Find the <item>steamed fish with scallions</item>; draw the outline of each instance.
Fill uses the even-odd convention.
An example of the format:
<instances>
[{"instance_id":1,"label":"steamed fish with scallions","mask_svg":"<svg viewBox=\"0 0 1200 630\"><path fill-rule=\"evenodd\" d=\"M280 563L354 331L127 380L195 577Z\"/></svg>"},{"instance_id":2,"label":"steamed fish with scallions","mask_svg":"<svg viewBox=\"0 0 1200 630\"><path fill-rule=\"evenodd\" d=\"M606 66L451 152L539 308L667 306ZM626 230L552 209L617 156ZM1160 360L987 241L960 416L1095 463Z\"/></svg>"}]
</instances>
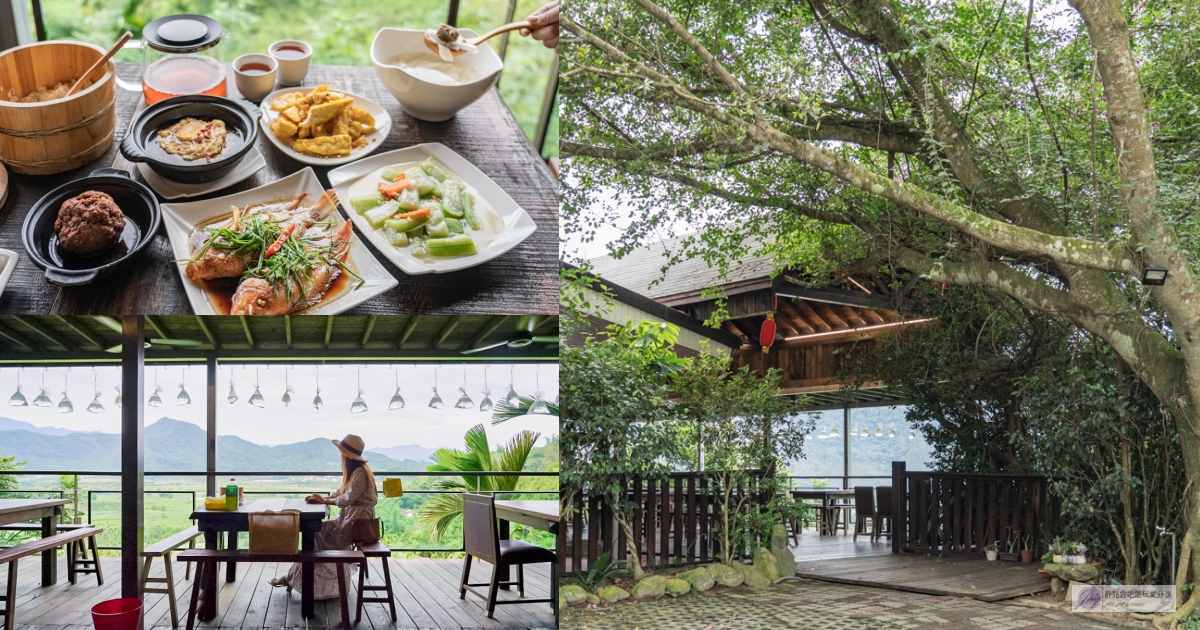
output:
<instances>
[{"instance_id":1,"label":"steamed fish with scallions","mask_svg":"<svg viewBox=\"0 0 1200 630\"><path fill-rule=\"evenodd\" d=\"M351 225L348 221L335 231L330 217L336 211L336 198L332 191L326 191L314 204L304 207L307 192L292 199L252 204L244 208L231 207L231 214L196 229L191 236L193 255L186 263L185 274L195 282L237 278L237 286L230 303L229 315L283 315L306 309L327 298L336 280L344 274L358 278L346 262L353 239Z\"/></svg>"},{"instance_id":2,"label":"steamed fish with scallions","mask_svg":"<svg viewBox=\"0 0 1200 630\"><path fill-rule=\"evenodd\" d=\"M406 251L415 257L426 261L472 255L504 231L504 221L494 209L477 191L435 158L430 157L423 161L392 165L364 176L350 187L351 205L379 235L393 247Z\"/></svg>"}]
</instances>

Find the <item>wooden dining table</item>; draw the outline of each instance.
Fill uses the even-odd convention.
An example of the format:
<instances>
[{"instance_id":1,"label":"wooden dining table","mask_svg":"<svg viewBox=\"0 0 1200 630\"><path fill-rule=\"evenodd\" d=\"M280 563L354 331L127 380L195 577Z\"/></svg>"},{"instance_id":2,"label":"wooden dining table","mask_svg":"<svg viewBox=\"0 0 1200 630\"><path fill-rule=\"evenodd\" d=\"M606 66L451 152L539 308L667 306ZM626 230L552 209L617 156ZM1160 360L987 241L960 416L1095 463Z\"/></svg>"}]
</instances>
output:
<instances>
[{"instance_id":1,"label":"wooden dining table","mask_svg":"<svg viewBox=\"0 0 1200 630\"><path fill-rule=\"evenodd\" d=\"M399 282L398 286L350 310L350 314L374 315L421 314L463 315L557 314L559 309L558 182L494 88L446 122L425 122L409 116L379 81L372 67L313 65L302 85L314 87L322 83L366 97L386 108L392 119L392 129L372 155L421 143L443 143L483 171L528 212L538 228L526 241L494 260L461 271L411 276L402 272L364 238L364 245ZM129 172L135 180L145 182L133 164L122 158L117 148L134 114L144 105L141 93L118 90L115 106L118 122L113 144L104 155L86 166L55 175L33 176L10 172L9 199L0 203L0 248L16 251L21 258L0 298L0 312L11 314L62 315L193 315L164 226L142 252L137 263L82 287L65 288L46 282L43 271L31 262L21 240L22 223L33 205L50 190L99 169L113 167ZM186 202L224 196L262 186L310 166L290 158L272 144L261 129L256 143L267 165L243 182L199 197L172 200ZM139 64L117 63L120 76L136 76ZM328 172L332 167L312 166L323 186L329 188ZM231 97L238 97L232 74L227 81Z\"/></svg>"},{"instance_id":2,"label":"wooden dining table","mask_svg":"<svg viewBox=\"0 0 1200 630\"><path fill-rule=\"evenodd\" d=\"M301 499L266 498L244 501L236 511L224 510L208 510L201 506L194 510L190 518L196 521L198 529L204 534L206 549L218 549L218 539L223 533L226 537L226 549L237 549L238 532L249 531L249 514L254 512L296 510L300 512L301 549L305 551L315 551L315 539L329 513L329 506L322 504L310 504ZM217 572L210 567L203 584L197 584L200 589L198 617L202 621L209 621L215 618L217 613ZM313 618L315 609L313 585L315 567L314 563L305 563L302 568L301 613L304 618ZM237 572L236 563L230 562L226 564L226 582L235 582Z\"/></svg>"},{"instance_id":3,"label":"wooden dining table","mask_svg":"<svg viewBox=\"0 0 1200 630\"><path fill-rule=\"evenodd\" d=\"M797 489L790 492L793 500L818 500L822 502L819 508L819 516L821 520L818 525L819 533L824 536L826 530L832 534L836 532L833 528L834 522L832 521L834 512L829 508L837 502L853 498L855 494L854 489L826 488Z\"/></svg>"},{"instance_id":4,"label":"wooden dining table","mask_svg":"<svg viewBox=\"0 0 1200 630\"><path fill-rule=\"evenodd\" d=\"M57 518L63 506L69 503L69 499L0 499L0 525L37 520L41 521L41 538L57 535ZM45 552L41 554L42 566L42 586L53 586L57 581L57 553ZM8 603L11 611L12 603Z\"/></svg>"}]
</instances>

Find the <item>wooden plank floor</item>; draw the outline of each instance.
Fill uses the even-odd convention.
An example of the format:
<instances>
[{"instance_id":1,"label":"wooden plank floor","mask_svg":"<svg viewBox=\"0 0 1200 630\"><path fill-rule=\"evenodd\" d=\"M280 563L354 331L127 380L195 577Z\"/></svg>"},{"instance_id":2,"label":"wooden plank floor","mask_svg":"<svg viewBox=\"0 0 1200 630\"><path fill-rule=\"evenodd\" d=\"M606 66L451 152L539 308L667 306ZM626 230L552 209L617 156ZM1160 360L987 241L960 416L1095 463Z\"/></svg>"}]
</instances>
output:
<instances>
[{"instance_id":1,"label":"wooden plank floor","mask_svg":"<svg viewBox=\"0 0 1200 630\"><path fill-rule=\"evenodd\" d=\"M885 553L881 554L836 558L807 557L798 553L796 569L799 576L825 581L936 595L968 597L984 601L997 601L1049 590L1051 584L1039 576L1037 565L1001 561L989 562L981 558L943 558L925 555Z\"/></svg>"},{"instance_id":2,"label":"wooden plank floor","mask_svg":"<svg viewBox=\"0 0 1200 630\"><path fill-rule=\"evenodd\" d=\"M366 604L357 630L378 630L398 628L495 629L555 628L554 619L550 604L498 606L493 619L487 619L481 600L468 594L466 601L457 597L462 560L394 559L390 563L398 619L393 623L385 604ZM218 615L214 620L199 625L209 628L333 628L342 626L338 599L316 602L316 618L305 620L300 615L300 600L298 590L289 595L283 588L272 588L267 581L286 572L289 565L253 563L238 566L238 579L230 584L221 580L218 596ZM19 564L15 630L84 630L92 627L89 608L98 602L120 597L120 569L118 557L102 557L105 585L97 586L94 575L82 575L75 586L67 583L65 561L60 558L59 583L49 588L40 587L40 559L34 555ZM145 628L171 629L170 613L166 595L146 594ZM526 597L545 598L550 593L549 564L526 566ZM193 580L185 578L184 564L173 563L180 628L184 628ZM472 566L472 582L488 582L491 566L477 561ZM380 561L373 560L370 569L370 583L381 584ZM515 589L500 592L500 600L518 598ZM162 562L156 558L152 575L163 576ZM353 590L350 595L350 613L353 617L356 602ZM0 567L0 585L7 579L7 568Z\"/></svg>"},{"instance_id":3,"label":"wooden plank floor","mask_svg":"<svg viewBox=\"0 0 1200 630\"><path fill-rule=\"evenodd\" d=\"M858 540L854 541L853 532L846 534L839 533L834 536L822 536L810 527L798 536L799 544L793 544L792 551L798 562L802 561L885 555L891 553L891 542L886 538L881 538L879 542L871 542L870 536L859 535Z\"/></svg>"}]
</instances>

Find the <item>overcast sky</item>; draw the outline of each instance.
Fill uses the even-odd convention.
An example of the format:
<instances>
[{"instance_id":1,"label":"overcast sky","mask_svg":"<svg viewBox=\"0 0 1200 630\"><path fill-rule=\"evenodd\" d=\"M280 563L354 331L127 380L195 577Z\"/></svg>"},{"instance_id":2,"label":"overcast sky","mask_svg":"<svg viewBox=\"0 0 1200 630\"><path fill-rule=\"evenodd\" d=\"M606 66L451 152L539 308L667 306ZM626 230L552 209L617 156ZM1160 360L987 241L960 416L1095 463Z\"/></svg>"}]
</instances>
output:
<instances>
[{"instance_id":1,"label":"overcast sky","mask_svg":"<svg viewBox=\"0 0 1200 630\"><path fill-rule=\"evenodd\" d=\"M353 432L364 439L368 449L416 443L430 448L461 447L463 434L475 424L483 423L493 444L505 442L518 431L528 429L547 437L559 433L557 416L528 416L491 427L490 414L478 411L484 387L485 365L466 365L466 391L477 406L466 410L454 409L464 377L463 363L443 364L399 364L329 365L320 367L321 411L313 407L318 369L312 365L286 366L286 380L295 389L289 407L280 402L285 390L285 366L220 365L218 373L218 434L238 436L259 444L295 443L318 437L334 439ZM29 407L0 406L0 415L40 426L54 426L73 430L120 433L119 409L114 403L119 377L118 367L80 368L53 367L45 371L45 384L54 407L37 407L32 404L42 385L43 369L26 369L19 376ZM203 365L158 367L157 381L162 390L162 407L144 409L147 425L164 416L205 426L205 371ZM558 398L558 364L488 365L486 377L494 402L507 393L511 366L516 392L528 396L535 394L538 375L547 401ZM18 368L0 367L0 405L6 405L17 385ZM356 395L357 371L359 367L367 412L352 415L349 410ZM389 412L388 404L395 391L398 376L406 408ZM105 411L91 414L85 411L94 396L93 373ZM442 409L429 409L436 368L439 392L445 404ZM63 397L64 383L75 412L59 413L57 406ZM248 404L258 382L266 407L262 409ZM155 386L155 369L148 366L146 378L147 401ZM177 404L181 379L192 402L184 407ZM227 403L232 376L238 401Z\"/></svg>"}]
</instances>

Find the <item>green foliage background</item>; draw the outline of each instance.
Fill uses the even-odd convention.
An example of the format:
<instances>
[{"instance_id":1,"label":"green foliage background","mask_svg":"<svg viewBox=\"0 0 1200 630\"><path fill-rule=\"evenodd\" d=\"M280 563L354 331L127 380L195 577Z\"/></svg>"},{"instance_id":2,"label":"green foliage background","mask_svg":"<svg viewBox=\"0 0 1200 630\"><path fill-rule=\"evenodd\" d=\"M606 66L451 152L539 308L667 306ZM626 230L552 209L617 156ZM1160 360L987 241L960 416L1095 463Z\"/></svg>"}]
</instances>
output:
<instances>
[{"instance_id":1,"label":"green foliage background","mask_svg":"<svg viewBox=\"0 0 1200 630\"><path fill-rule=\"evenodd\" d=\"M422 28L435 27L447 19L449 3L444 0L413 0L402 2L380 2L372 0L42 0L49 39L74 39L109 47L124 30L131 30L136 39L145 25L157 17L182 13L204 14L218 20L230 35L222 45L224 62L230 62L244 53L265 52L270 43L282 39L300 39L314 46L313 62L320 64L370 66L369 48L374 35L381 27ZM529 138L533 139L553 54L539 42L513 35L508 41L504 72L499 83L500 93ZM458 24L481 33L503 24L507 0L467 0L460 5ZM549 157L558 155L557 116L553 116L543 155ZM517 0L514 20L522 19L542 5L542 0ZM139 50L120 52L117 61L143 61ZM489 41L498 51L500 38Z\"/></svg>"}]
</instances>

